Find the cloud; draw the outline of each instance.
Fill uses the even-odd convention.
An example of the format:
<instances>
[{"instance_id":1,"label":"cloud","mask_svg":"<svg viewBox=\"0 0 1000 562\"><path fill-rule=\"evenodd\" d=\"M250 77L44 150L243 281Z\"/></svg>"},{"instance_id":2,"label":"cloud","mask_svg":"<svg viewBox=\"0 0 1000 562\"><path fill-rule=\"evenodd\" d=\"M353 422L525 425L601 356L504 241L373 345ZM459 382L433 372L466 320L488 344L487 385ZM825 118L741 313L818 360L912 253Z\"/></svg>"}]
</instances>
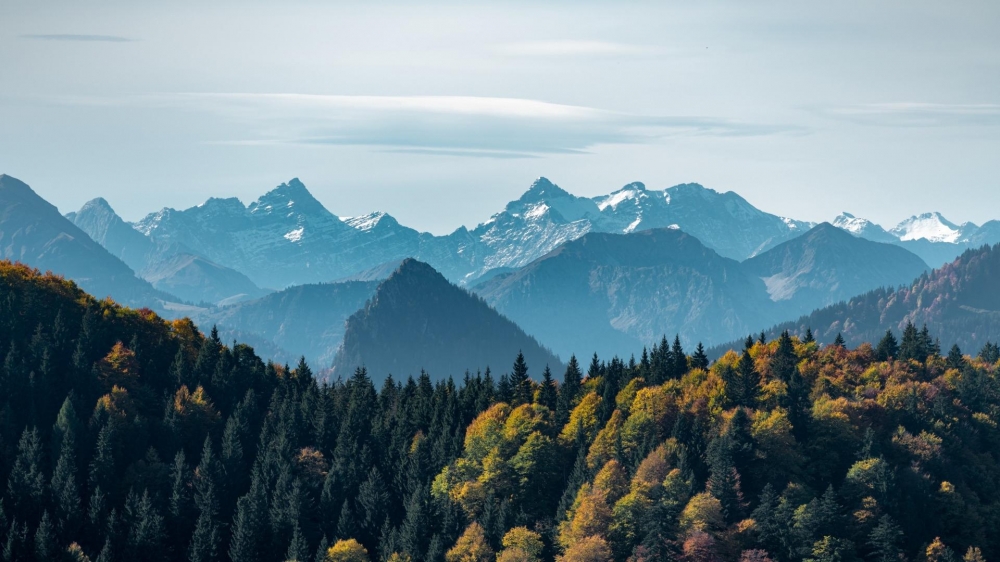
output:
<instances>
[{"instance_id":1,"label":"cloud","mask_svg":"<svg viewBox=\"0 0 1000 562\"><path fill-rule=\"evenodd\" d=\"M538 155L584 153L601 144L643 144L674 136L760 136L801 131L791 127L739 122L705 117L640 115L528 99L461 96L362 96L228 93L200 94L195 93L115 98L76 98L71 102L111 106L136 105L206 114L225 121L227 125L213 129L229 131L221 142L244 145L277 144L368 146L385 150L496 158L524 158Z\"/></svg>"},{"instance_id":2,"label":"cloud","mask_svg":"<svg viewBox=\"0 0 1000 562\"><path fill-rule=\"evenodd\" d=\"M866 125L905 127L991 126L1000 125L1000 104L948 104L898 102L892 103L868 104L822 108L817 111L826 117L854 122Z\"/></svg>"},{"instance_id":3,"label":"cloud","mask_svg":"<svg viewBox=\"0 0 1000 562\"><path fill-rule=\"evenodd\" d=\"M127 42L134 42L134 39L119 36L107 35L79 34L26 34L19 37L25 39L52 41L96 42L112 42L116 43Z\"/></svg>"},{"instance_id":4,"label":"cloud","mask_svg":"<svg viewBox=\"0 0 1000 562\"><path fill-rule=\"evenodd\" d=\"M532 41L508 43L498 46L496 50L504 54L523 56L585 56L590 55L619 56L651 54L659 51L655 47L631 44L602 41L592 41L570 40L553 41Z\"/></svg>"}]
</instances>

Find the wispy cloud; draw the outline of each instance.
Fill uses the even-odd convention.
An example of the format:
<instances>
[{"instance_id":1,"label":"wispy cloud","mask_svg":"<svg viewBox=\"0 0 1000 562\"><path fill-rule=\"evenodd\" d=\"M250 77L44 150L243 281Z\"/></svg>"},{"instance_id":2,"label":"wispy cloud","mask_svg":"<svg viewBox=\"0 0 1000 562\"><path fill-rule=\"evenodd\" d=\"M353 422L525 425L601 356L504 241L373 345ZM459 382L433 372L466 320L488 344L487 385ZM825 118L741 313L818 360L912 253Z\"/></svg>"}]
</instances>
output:
<instances>
[{"instance_id":1,"label":"wispy cloud","mask_svg":"<svg viewBox=\"0 0 1000 562\"><path fill-rule=\"evenodd\" d=\"M231 138L220 141L229 144L280 144L369 146L387 150L474 157L521 158L547 154L583 153L601 144L642 144L673 136L754 136L802 132L797 128L778 125L747 123L707 117L642 115L526 99L460 96L362 96L226 93L204 94L193 93L115 98L76 98L72 103L107 105L139 105L207 114L226 121Z\"/></svg>"},{"instance_id":2,"label":"wispy cloud","mask_svg":"<svg viewBox=\"0 0 1000 562\"><path fill-rule=\"evenodd\" d=\"M79 34L26 34L18 36L23 39L50 41L90 42L111 42L115 43L132 42L137 40L125 37L109 35Z\"/></svg>"},{"instance_id":3,"label":"wispy cloud","mask_svg":"<svg viewBox=\"0 0 1000 562\"><path fill-rule=\"evenodd\" d=\"M899 102L820 108L817 112L831 118L850 121L867 125L909 127L985 126L1000 126L1000 104L950 104Z\"/></svg>"},{"instance_id":4,"label":"wispy cloud","mask_svg":"<svg viewBox=\"0 0 1000 562\"><path fill-rule=\"evenodd\" d=\"M657 53L659 49L652 46L603 41L571 40L551 40L547 41L531 41L508 43L500 45L495 49L499 52L507 55L530 56L543 56L547 57L560 56L592 56L596 55L613 56L642 55Z\"/></svg>"}]
</instances>

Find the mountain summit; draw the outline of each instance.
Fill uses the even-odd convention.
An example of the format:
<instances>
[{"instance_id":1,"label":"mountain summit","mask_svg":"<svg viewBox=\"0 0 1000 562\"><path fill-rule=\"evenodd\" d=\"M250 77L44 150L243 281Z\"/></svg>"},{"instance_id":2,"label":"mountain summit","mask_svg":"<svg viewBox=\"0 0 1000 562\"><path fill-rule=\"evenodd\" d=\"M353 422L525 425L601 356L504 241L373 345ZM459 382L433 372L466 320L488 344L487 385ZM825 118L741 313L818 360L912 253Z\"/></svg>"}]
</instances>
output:
<instances>
[{"instance_id":1,"label":"mountain summit","mask_svg":"<svg viewBox=\"0 0 1000 562\"><path fill-rule=\"evenodd\" d=\"M369 303L347 320L343 344L334 363L334 375L348 377L357 367L364 366L373 380L379 381L391 374L399 379L425 370L436 378L461 377L466 370L484 370L488 367L498 374L505 371L521 351L536 378L546 365L557 371L562 362L512 322L495 311L479 298L452 284L430 266L417 260L407 259L402 262L397 270L379 285Z\"/></svg>"}]
</instances>

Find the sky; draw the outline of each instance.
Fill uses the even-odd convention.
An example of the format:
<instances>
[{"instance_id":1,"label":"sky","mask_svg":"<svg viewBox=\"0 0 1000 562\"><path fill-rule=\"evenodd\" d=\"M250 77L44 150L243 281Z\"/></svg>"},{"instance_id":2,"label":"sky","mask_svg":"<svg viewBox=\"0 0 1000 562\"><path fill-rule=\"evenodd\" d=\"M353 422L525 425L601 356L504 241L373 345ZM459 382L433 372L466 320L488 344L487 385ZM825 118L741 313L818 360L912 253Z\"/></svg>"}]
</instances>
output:
<instances>
[{"instance_id":1,"label":"sky","mask_svg":"<svg viewBox=\"0 0 1000 562\"><path fill-rule=\"evenodd\" d=\"M485 221L542 175L577 195L603 195L636 180L656 190L687 181L739 194L764 211L808 221L829 220L844 210L889 226L913 214L938 210L955 223L1000 219L1000 1L687 2L191 2L89 2L8 0L0 6L0 172L20 178L66 213L101 195L128 221L164 207L187 208L215 195L250 202L282 182L297 176L330 211L342 217L384 210L411 227L440 234Z\"/></svg>"}]
</instances>

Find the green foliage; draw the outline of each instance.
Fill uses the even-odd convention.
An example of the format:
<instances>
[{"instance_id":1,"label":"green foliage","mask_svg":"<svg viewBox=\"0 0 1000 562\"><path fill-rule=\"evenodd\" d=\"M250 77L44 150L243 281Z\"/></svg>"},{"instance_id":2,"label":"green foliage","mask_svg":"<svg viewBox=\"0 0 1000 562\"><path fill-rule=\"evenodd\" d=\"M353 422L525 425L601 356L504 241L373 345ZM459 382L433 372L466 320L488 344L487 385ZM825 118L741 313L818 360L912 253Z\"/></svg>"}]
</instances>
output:
<instances>
[{"instance_id":1,"label":"green foliage","mask_svg":"<svg viewBox=\"0 0 1000 562\"><path fill-rule=\"evenodd\" d=\"M996 528L1000 509L1000 387L997 346L988 343L975 358L954 347L944 358L929 331L907 326L898 349L890 331L878 346L821 346L787 332L759 338L710 365L701 345L689 358L677 339L658 341L636 361L592 357L586 376L572 357L559 385L545 368L535 384L521 356L499 386L489 372L434 383L428 374L375 386L363 368L344 380L320 381L304 361L293 367L263 363L246 345L224 345L214 332L203 337L189 321L170 321L88 297L68 282L0 262L0 305L18 313L0 316L0 476L7 484L0 502L0 549L5 560L117 560L263 562L267 560L630 560L958 560L978 561L1000 557Z\"/></svg>"}]
</instances>

